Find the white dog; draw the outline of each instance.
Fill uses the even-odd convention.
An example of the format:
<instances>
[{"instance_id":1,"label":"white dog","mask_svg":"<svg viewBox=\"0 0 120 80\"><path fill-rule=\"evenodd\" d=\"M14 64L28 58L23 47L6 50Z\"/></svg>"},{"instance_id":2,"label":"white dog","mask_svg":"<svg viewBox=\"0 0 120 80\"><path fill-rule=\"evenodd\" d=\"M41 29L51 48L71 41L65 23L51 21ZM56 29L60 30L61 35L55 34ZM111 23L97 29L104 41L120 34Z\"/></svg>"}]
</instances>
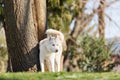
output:
<instances>
[{"instance_id":1,"label":"white dog","mask_svg":"<svg viewBox=\"0 0 120 80\"><path fill-rule=\"evenodd\" d=\"M59 72L60 70L60 62L62 54L62 48L63 50L62 45L62 44L64 37L64 35L60 32L58 31L57 33L57 31L52 29L48 29L46 32L47 36L48 37L40 41L39 45L40 45L39 49L40 47L40 54L39 55L40 59L40 63L42 72L46 71L44 69L44 60L48 61L47 62L47 66L49 70L50 71L55 72L55 71ZM56 69L57 67L57 71Z\"/></svg>"}]
</instances>

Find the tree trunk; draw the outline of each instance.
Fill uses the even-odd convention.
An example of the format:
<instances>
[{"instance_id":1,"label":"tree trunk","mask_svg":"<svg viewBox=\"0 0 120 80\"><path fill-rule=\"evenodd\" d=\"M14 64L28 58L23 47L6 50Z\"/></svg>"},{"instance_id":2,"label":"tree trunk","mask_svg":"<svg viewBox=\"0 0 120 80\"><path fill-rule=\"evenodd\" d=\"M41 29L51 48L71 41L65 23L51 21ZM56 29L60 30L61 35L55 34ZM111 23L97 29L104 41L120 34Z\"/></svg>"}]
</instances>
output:
<instances>
[{"instance_id":1,"label":"tree trunk","mask_svg":"<svg viewBox=\"0 0 120 80\"><path fill-rule=\"evenodd\" d=\"M99 10L98 15L98 24L99 22L98 28L100 37L104 38L105 28L104 13L105 7L105 0L100 0L100 4L98 10Z\"/></svg>"},{"instance_id":2,"label":"tree trunk","mask_svg":"<svg viewBox=\"0 0 120 80\"><path fill-rule=\"evenodd\" d=\"M80 12L78 14L75 18L75 23L74 28L71 33L70 36L74 39L76 39L79 35L84 29L86 26L87 24L88 26L88 22L89 23L91 19L91 14L90 16L90 20L87 20L89 16L86 15L84 11L85 7L86 4L88 0L83 0L85 1L79 0L78 5Z\"/></svg>"},{"instance_id":3,"label":"tree trunk","mask_svg":"<svg viewBox=\"0 0 120 80\"><path fill-rule=\"evenodd\" d=\"M39 56L38 42L42 39L43 39L45 29L46 17L46 0L4 0L5 4L5 14L6 24L5 28L6 38L8 50L8 71L16 72L23 71L28 71L37 72L35 71L40 70L39 61L39 59L38 54Z\"/></svg>"}]
</instances>

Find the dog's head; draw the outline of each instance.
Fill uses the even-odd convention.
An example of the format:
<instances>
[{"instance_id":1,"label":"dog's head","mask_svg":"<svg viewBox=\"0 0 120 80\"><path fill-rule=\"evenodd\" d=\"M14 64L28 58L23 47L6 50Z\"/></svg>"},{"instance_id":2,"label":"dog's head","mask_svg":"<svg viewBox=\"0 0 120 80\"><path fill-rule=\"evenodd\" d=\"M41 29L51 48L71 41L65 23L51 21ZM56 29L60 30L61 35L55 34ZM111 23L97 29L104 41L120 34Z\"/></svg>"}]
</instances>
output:
<instances>
[{"instance_id":1,"label":"dog's head","mask_svg":"<svg viewBox=\"0 0 120 80\"><path fill-rule=\"evenodd\" d=\"M59 40L60 39L55 38L57 37L50 36L48 39L48 42L46 46L48 51L51 52L55 53L59 52L59 51L61 48L61 44Z\"/></svg>"},{"instance_id":2,"label":"dog's head","mask_svg":"<svg viewBox=\"0 0 120 80\"><path fill-rule=\"evenodd\" d=\"M64 37L63 33L59 31L52 29L48 29L46 30L47 38L48 38L52 36L52 37L56 37L58 40L59 38L59 40L62 45L64 52L67 48L67 47Z\"/></svg>"}]
</instances>

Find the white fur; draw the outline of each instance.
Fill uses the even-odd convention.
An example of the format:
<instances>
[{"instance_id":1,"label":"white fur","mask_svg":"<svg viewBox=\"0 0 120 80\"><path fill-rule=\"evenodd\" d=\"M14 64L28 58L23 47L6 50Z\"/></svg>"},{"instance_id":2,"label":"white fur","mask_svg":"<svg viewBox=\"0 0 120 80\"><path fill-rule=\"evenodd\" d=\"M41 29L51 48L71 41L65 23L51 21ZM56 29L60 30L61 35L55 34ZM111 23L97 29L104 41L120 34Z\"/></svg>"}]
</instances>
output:
<instances>
[{"instance_id":1,"label":"white fur","mask_svg":"<svg viewBox=\"0 0 120 80\"><path fill-rule=\"evenodd\" d=\"M62 32L52 29L47 29L46 31L47 37L53 36L58 38L61 42L62 44L63 50L66 50L67 48L64 36Z\"/></svg>"},{"instance_id":2,"label":"white fur","mask_svg":"<svg viewBox=\"0 0 120 80\"><path fill-rule=\"evenodd\" d=\"M59 31L52 29L47 29L46 31L47 37L52 36L59 38L63 43L64 40L64 35Z\"/></svg>"},{"instance_id":3,"label":"white fur","mask_svg":"<svg viewBox=\"0 0 120 80\"><path fill-rule=\"evenodd\" d=\"M40 59L41 71L44 72L45 71L44 66L44 61L45 59L48 63L47 62L47 66L49 70L49 71L53 72L57 72L55 71L59 72L60 70L60 63L62 52L62 44L60 40L56 37L52 36L50 36L40 41L39 46L40 44L39 50L40 48L40 54L39 55ZM55 65L56 63L57 70L55 70Z\"/></svg>"}]
</instances>

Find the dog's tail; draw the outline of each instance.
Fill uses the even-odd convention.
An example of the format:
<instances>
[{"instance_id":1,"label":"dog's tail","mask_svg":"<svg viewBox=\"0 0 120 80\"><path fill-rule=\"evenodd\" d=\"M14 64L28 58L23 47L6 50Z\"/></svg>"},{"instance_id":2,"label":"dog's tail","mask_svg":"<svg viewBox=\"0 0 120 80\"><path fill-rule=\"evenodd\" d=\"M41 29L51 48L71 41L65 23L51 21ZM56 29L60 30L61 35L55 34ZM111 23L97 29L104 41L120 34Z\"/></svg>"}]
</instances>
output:
<instances>
[{"instance_id":1,"label":"dog's tail","mask_svg":"<svg viewBox=\"0 0 120 80\"><path fill-rule=\"evenodd\" d=\"M53 36L58 37L60 37L58 38L62 41L64 41L64 35L59 31L52 29L47 29L46 31L47 37Z\"/></svg>"},{"instance_id":2,"label":"dog's tail","mask_svg":"<svg viewBox=\"0 0 120 80\"><path fill-rule=\"evenodd\" d=\"M46 31L47 37L52 37L50 36L58 37L61 41L65 51L67 47L66 44L64 36L62 32L52 29L47 29Z\"/></svg>"}]
</instances>

